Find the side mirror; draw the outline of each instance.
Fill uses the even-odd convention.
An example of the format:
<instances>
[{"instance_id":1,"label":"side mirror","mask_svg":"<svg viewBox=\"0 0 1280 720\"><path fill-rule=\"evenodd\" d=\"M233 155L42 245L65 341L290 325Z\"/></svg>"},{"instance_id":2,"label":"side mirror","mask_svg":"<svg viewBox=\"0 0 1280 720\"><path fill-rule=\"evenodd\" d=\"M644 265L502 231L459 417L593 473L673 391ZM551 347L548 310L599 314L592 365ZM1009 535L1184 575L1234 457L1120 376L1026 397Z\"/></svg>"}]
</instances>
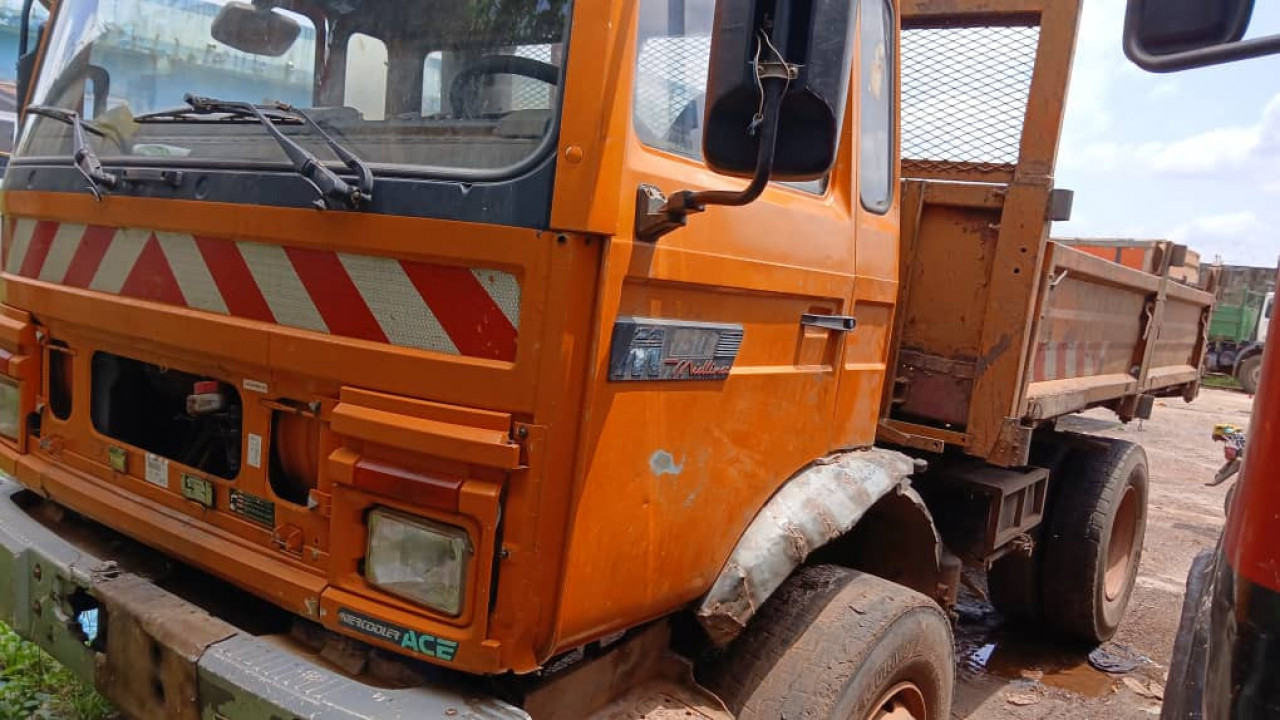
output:
<instances>
[{"instance_id":1,"label":"side mirror","mask_svg":"<svg viewBox=\"0 0 1280 720\"><path fill-rule=\"evenodd\" d=\"M260 8L248 3L233 0L222 7L212 24L211 33L214 39L230 47L251 54L275 57L281 56L291 48L302 30L297 21L270 8Z\"/></svg>"},{"instance_id":2,"label":"side mirror","mask_svg":"<svg viewBox=\"0 0 1280 720\"><path fill-rule=\"evenodd\" d=\"M824 178L835 162L851 70L853 1L849 0L717 0L709 62L703 137L703 156L710 167L720 173L752 178L742 191L679 191L668 197L655 187L644 183L637 188L635 235L641 241L652 242L686 224L688 215L703 212L708 205L743 206L759 198L771 179L802 181Z\"/></svg>"},{"instance_id":3,"label":"side mirror","mask_svg":"<svg viewBox=\"0 0 1280 720\"><path fill-rule=\"evenodd\" d=\"M1253 10L1253 0L1128 0L1124 30L1124 50L1129 59L1144 69L1155 72L1168 72L1266 55L1280 52L1280 34L1242 41Z\"/></svg>"},{"instance_id":4,"label":"side mirror","mask_svg":"<svg viewBox=\"0 0 1280 720\"><path fill-rule=\"evenodd\" d=\"M815 180L826 176L834 163L849 85L851 66L854 3L849 0L720 0L716 3L707 82L703 143L703 154L710 168L728 175L751 176L757 171L760 116L762 112L762 72L769 72L770 48L761 44L761 29L769 33L774 51L796 70L782 94L771 178L798 181Z\"/></svg>"}]
</instances>

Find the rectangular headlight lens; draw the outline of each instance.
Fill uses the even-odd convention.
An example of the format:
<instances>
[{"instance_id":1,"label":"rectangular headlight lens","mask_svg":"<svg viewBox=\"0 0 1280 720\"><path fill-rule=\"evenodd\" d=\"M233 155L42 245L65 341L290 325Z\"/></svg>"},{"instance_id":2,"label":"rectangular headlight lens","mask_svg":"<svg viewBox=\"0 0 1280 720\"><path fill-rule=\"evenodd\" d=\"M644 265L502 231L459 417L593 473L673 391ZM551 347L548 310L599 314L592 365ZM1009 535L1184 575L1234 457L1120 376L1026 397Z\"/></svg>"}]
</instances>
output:
<instances>
[{"instance_id":1,"label":"rectangular headlight lens","mask_svg":"<svg viewBox=\"0 0 1280 720\"><path fill-rule=\"evenodd\" d=\"M18 439L20 424L20 411L19 406L20 400L18 386L10 381L0 378L0 434L14 440Z\"/></svg>"},{"instance_id":2,"label":"rectangular headlight lens","mask_svg":"<svg viewBox=\"0 0 1280 720\"><path fill-rule=\"evenodd\" d=\"M461 612L466 571L472 551L470 540L465 530L426 519L379 509L371 512L368 518L368 545L365 563L365 573L368 581L379 588L451 615L457 615Z\"/></svg>"}]
</instances>

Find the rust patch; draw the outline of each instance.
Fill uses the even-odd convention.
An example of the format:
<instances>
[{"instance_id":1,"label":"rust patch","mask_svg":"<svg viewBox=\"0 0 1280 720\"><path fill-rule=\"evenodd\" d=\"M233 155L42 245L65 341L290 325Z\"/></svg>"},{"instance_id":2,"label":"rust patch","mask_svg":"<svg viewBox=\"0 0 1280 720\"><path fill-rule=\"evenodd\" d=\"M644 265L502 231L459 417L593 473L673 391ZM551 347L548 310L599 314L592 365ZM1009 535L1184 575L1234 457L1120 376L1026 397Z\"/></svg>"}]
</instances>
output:
<instances>
[{"instance_id":1,"label":"rust patch","mask_svg":"<svg viewBox=\"0 0 1280 720\"><path fill-rule=\"evenodd\" d=\"M196 662L209 646L237 633L234 627L196 608L137 576L126 575L97 584L93 590L105 610L106 653L99 658L95 684L129 717L199 720Z\"/></svg>"}]
</instances>

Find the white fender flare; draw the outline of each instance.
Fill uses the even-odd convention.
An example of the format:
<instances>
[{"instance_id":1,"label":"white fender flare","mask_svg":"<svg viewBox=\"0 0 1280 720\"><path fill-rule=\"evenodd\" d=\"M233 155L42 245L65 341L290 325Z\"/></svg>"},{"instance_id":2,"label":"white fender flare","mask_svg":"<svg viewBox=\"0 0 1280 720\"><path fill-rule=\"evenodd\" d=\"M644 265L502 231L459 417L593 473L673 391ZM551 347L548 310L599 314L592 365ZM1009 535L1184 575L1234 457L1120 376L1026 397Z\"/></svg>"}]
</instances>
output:
<instances>
[{"instance_id":1,"label":"white fender flare","mask_svg":"<svg viewBox=\"0 0 1280 720\"><path fill-rule=\"evenodd\" d=\"M812 552L849 531L870 508L889 493L908 485L917 461L901 453L878 448L842 452L817 461L787 481L762 508L745 531L723 569L697 608L696 616L715 644L723 645L734 639L768 598Z\"/></svg>"}]
</instances>

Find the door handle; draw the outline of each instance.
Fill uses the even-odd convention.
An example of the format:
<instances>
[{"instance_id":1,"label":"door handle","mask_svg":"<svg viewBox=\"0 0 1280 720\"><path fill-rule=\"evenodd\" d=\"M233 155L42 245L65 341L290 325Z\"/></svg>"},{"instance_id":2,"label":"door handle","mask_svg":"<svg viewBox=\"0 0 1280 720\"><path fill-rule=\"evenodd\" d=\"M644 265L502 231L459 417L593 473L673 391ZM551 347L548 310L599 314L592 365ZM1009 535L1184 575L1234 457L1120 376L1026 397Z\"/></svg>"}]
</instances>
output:
<instances>
[{"instance_id":1,"label":"door handle","mask_svg":"<svg viewBox=\"0 0 1280 720\"><path fill-rule=\"evenodd\" d=\"M820 328L836 332L850 332L856 328L856 317L843 315L828 315L805 313L801 317L801 325Z\"/></svg>"}]
</instances>

